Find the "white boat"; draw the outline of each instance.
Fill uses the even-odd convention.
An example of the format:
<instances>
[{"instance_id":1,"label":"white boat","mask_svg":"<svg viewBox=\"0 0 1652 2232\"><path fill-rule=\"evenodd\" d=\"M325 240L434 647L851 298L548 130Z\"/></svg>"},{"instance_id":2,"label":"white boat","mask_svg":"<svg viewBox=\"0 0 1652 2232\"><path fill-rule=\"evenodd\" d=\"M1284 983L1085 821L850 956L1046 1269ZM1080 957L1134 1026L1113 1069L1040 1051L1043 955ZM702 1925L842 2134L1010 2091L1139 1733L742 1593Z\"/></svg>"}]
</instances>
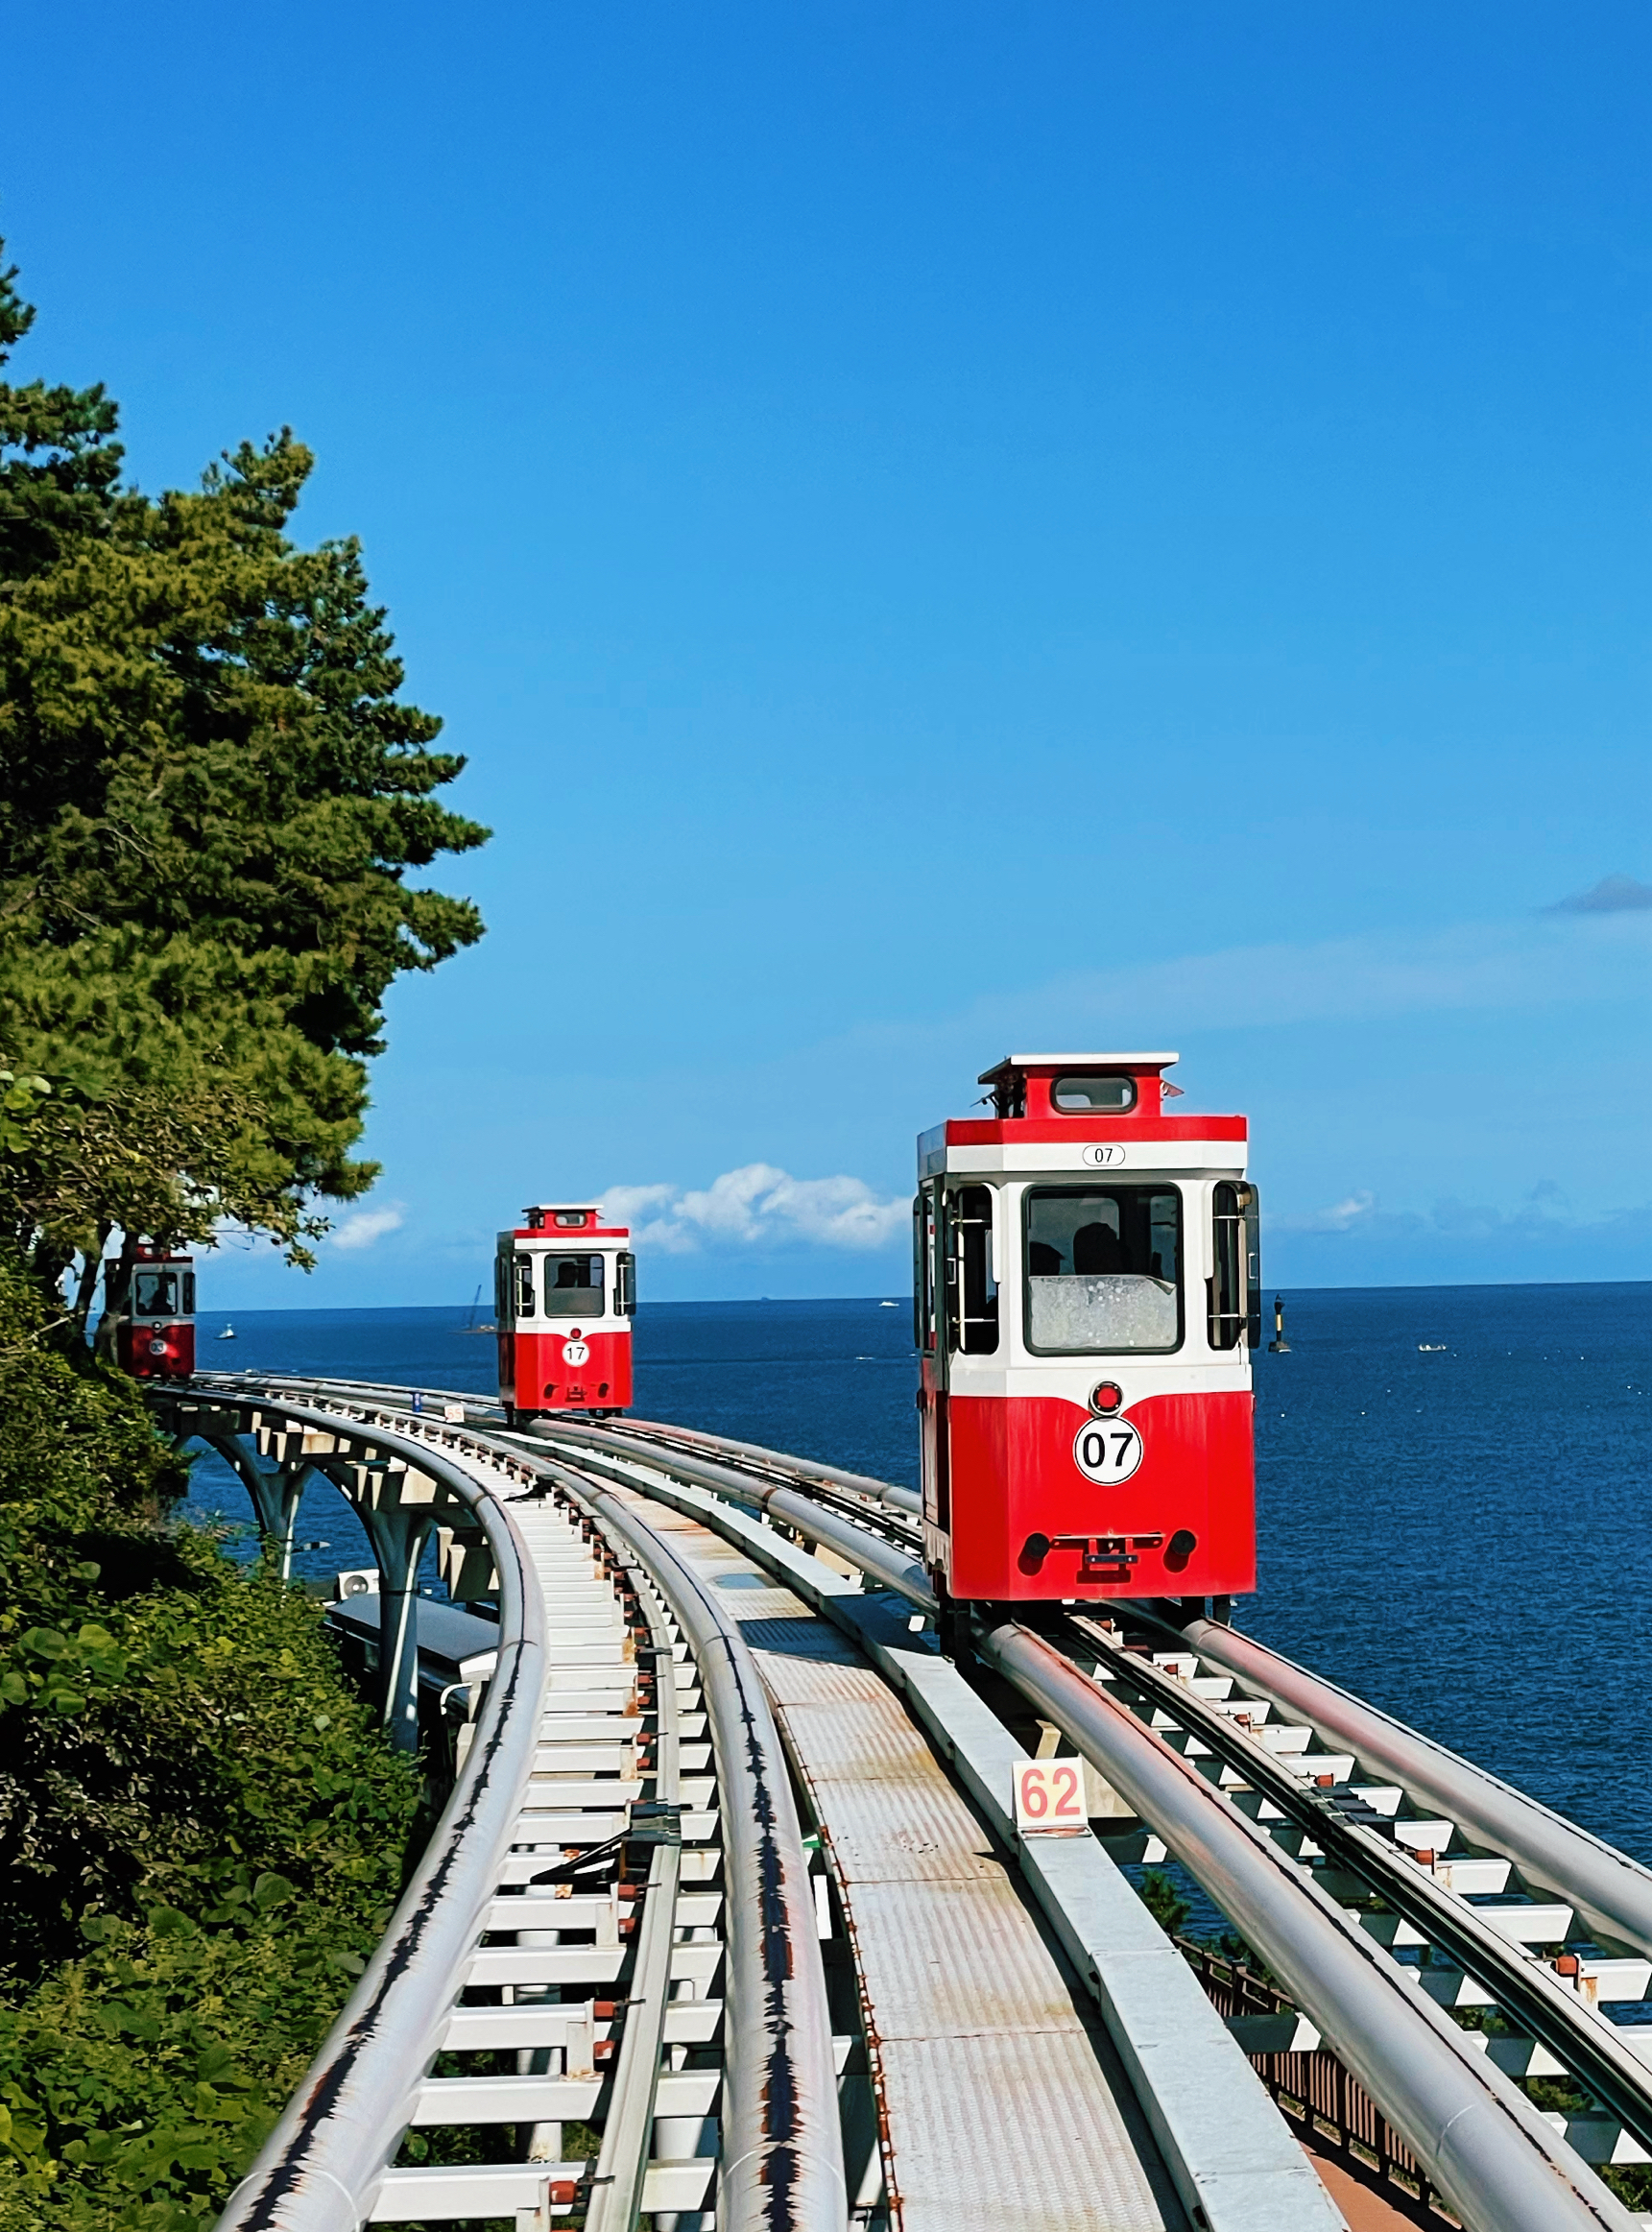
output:
<instances>
[{"instance_id":1,"label":"white boat","mask_svg":"<svg viewBox=\"0 0 1652 2232\"><path fill-rule=\"evenodd\" d=\"M220 1340L231 1340L238 1338L231 1323L227 1325L215 1337Z\"/></svg>"},{"instance_id":2,"label":"white boat","mask_svg":"<svg viewBox=\"0 0 1652 2232\"><path fill-rule=\"evenodd\" d=\"M879 1308L897 1308L900 1307L898 1302L889 1300L884 1300L879 1303Z\"/></svg>"},{"instance_id":3,"label":"white boat","mask_svg":"<svg viewBox=\"0 0 1652 2232\"><path fill-rule=\"evenodd\" d=\"M1418 1343L1419 1353L1445 1353L1448 1344L1437 1344Z\"/></svg>"}]
</instances>

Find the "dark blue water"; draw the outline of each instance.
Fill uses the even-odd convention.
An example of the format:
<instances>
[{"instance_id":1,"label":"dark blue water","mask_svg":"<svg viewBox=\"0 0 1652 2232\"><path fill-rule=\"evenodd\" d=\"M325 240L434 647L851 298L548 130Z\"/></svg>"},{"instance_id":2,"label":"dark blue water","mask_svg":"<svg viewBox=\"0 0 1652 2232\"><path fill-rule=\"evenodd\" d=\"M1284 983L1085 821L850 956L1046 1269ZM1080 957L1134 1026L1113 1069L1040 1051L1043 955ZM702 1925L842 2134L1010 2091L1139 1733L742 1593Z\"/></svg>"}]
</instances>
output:
<instances>
[{"instance_id":1,"label":"dark blue water","mask_svg":"<svg viewBox=\"0 0 1652 2232\"><path fill-rule=\"evenodd\" d=\"M1288 1356L1257 1356L1260 1589L1239 1616L1249 1629L1652 1862L1652 1799L1639 1676L1652 1592L1646 1546L1652 1476L1652 1284L1287 1292ZM916 1483L910 1311L865 1301L644 1305L636 1320L636 1410ZM235 1344L204 1342L204 1362L491 1391L492 1341L465 1335L463 1309L266 1312L237 1318ZM311 1573L371 1561L342 1498L317 1491L301 1528L336 1546L299 1561ZM201 1496L245 1509L231 1479L202 1472Z\"/></svg>"}]
</instances>

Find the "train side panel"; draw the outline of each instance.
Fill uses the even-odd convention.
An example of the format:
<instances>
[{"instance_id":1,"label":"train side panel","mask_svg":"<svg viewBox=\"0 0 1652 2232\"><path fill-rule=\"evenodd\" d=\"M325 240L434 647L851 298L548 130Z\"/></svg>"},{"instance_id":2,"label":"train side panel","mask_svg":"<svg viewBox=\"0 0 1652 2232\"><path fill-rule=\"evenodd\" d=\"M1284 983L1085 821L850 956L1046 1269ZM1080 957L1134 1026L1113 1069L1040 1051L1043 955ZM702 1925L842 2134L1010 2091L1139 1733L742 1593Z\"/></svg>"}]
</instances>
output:
<instances>
[{"instance_id":1,"label":"train side panel","mask_svg":"<svg viewBox=\"0 0 1652 2232\"><path fill-rule=\"evenodd\" d=\"M1104 1486L1085 1476L1073 1454L1080 1436L1108 1427L1081 1405L1057 1398L978 1398L953 1392L944 1399L950 1594L957 1598L1023 1601L1122 1596L1242 1594L1255 1589L1253 1396L1245 1391L1144 1395L1119 1416L1140 1435L1142 1458L1130 1479Z\"/></svg>"}]
</instances>

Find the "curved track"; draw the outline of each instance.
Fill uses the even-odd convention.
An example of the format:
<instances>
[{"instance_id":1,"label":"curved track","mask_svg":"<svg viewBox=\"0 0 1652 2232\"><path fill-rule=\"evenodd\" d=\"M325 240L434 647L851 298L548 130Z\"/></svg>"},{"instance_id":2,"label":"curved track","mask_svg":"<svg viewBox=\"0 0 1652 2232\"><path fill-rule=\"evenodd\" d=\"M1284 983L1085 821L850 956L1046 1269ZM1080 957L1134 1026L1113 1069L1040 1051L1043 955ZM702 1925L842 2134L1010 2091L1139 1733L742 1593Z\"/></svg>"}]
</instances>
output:
<instances>
[{"instance_id":1,"label":"curved track","mask_svg":"<svg viewBox=\"0 0 1652 2232\"><path fill-rule=\"evenodd\" d=\"M311 1462L360 1500L441 1520L449 1560L481 1554L499 1613L498 1646L451 1799L376 1957L222 2221L286 2232L513 2216L537 2225L577 2212L602 2231L706 2210L740 2232L840 2232L846 2219L834 2068L811 1876L776 1726L738 1628L659 1533L599 1484L578 1487L542 1454L525 1457L369 1401L267 1387L247 1401L162 1399L161 1409L179 1435L260 1442L285 1462ZM561 2155L568 2124L599 2133L599 2153Z\"/></svg>"},{"instance_id":2,"label":"curved track","mask_svg":"<svg viewBox=\"0 0 1652 2232\"><path fill-rule=\"evenodd\" d=\"M1601 1901L1599 1843L1498 1784L1504 1829L1542 1821L1544 1874L1527 1888L1519 1833L1492 1850L1486 1812L1434 1811L1435 1784L1371 1778L1394 1762L1344 1741L1360 1703L1329 1690L1321 1712L1311 1677L1225 1628L1176 1629L1059 1617L979 1631L976 1651L1108 1778L1120 1858L1169 1846L1288 1983L1319 2032L1360 2077L1452 2209L1473 2228L1627 2226L1632 2220L1587 2163L1645 2159L1652 2129L1652 2073L1596 2003L1645 1994L1647 1961L1600 1930ZM509 1432L493 1405L436 1390L369 1391L344 1383L284 1382L257 1399L295 1418L306 1407L447 1451L447 1461L473 1479L505 1467L512 1505L526 1495L599 1528L634 1575L633 1601L672 1621L705 1677L706 1655L737 1655L721 1607L668 1568L669 1547L634 1507L639 1495L686 1512L827 1609L843 1565L924 1614L935 1609L919 1562L913 1492L758 1448L647 1422ZM1553 2074L1568 2076L1591 2105L1577 2116L1538 2115L1520 2080ZM1387 1721L1390 1751L1406 1738L1472 1788L1478 1771ZM732 1972L732 1913L762 1910L762 1865L729 1903ZM625 2087L628 2015L606 2112L611 2131ZM1214 2223L1240 2221L1203 2186L1191 2215ZM332 2223L348 2218L232 2215L230 2222ZM543 2178L539 2208L555 2210L573 2175ZM245 1381L215 1381L220 1396L256 1406ZM1027 1852L1029 1880L1054 1916L1040 1884L1051 1862ZM656 1854L647 1900L663 1889L669 1865ZM665 1775L673 1737L661 1719L657 1766ZM725 2078L725 2119L737 2114L738 2082ZM1626 1882L1652 1877L1610 1854ZM502 1609L506 1576L488 1530ZM753 1818L750 1794L723 1799ZM1586 1885L1568 1901L1568 1869Z\"/></svg>"}]
</instances>

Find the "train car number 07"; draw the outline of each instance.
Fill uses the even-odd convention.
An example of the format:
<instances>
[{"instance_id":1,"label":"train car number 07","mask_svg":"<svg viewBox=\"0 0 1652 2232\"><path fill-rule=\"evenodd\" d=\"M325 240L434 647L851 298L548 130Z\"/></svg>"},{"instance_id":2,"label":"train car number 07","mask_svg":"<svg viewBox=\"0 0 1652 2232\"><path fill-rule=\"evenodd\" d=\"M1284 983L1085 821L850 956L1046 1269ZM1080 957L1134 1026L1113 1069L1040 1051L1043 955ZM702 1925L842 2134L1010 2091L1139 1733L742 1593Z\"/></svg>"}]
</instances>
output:
<instances>
[{"instance_id":1,"label":"train car number 07","mask_svg":"<svg viewBox=\"0 0 1652 2232\"><path fill-rule=\"evenodd\" d=\"M1015 1823L1019 1834L1079 1834L1089 1827L1083 1762L1076 1759L1018 1761L1014 1770Z\"/></svg>"},{"instance_id":2,"label":"train car number 07","mask_svg":"<svg viewBox=\"0 0 1652 2232\"><path fill-rule=\"evenodd\" d=\"M1103 1485L1126 1480L1138 1469L1145 1452L1141 1432L1126 1419L1089 1420L1076 1434L1072 1450L1076 1466L1087 1477Z\"/></svg>"}]
</instances>

